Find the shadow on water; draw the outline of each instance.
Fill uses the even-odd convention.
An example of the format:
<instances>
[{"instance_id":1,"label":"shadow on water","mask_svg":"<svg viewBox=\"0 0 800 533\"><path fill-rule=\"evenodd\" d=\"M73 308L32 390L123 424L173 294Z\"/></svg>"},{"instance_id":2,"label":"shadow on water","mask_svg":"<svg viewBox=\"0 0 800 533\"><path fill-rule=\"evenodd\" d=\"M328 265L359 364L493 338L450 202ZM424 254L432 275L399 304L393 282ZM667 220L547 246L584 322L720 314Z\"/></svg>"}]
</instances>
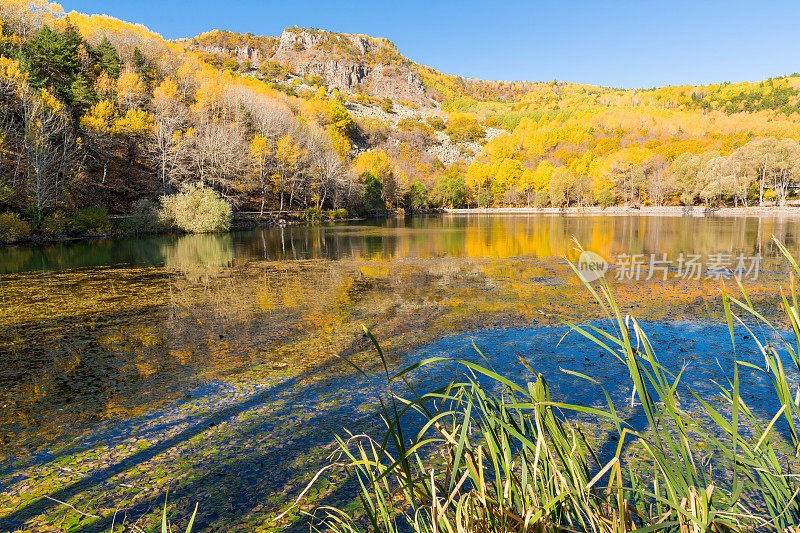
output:
<instances>
[{"instance_id":1,"label":"shadow on water","mask_svg":"<svg viewBox=\"0 0 800 533\"><path fill-rule=\"evenodd\" d=\"M375 429L376 413L359 409L358 401L367 402L380 385L381 377L368 381L351 371L343 372L340 360L321 364L268 387L244 400L202 416L195 416L188 427L120 461L91 472L49 494L54 500L69 501L82 493L100 490L121 474L144 465L158 456L168 456L193 439L208 439L208 432L235 422L242 414L252 415L247 424L237 426L234 445L221 448L210 442L211 452L198 459L205 473L170 487L170 502L184 509L199 501L198 530L243 520L257 512L275 512L298 496L303 484L297 481L298 469L317 468L322 465L334 432L342 433L345 427L354 431ZM549 382L554 396L566 403L598 406L599 389L562 370L579 371L598 378L618 406L630 402L630 387L625 367L610 355L602 355L595 346L573 333L564 337L565 327L535 326L521 328L498 328L448 336L396 362L396 369L424 357L443 356L489 365L497 372L521 382L536 379L518 360L520 356ZM733 363L733 356L722 348L730 343L728 328L706 323L643 323L652 339L661 363L674 373L686 365L684 384L707 396L715 390L713 380L724 382L726 369ZM742 388L765 417L773 408L768 382L753 372L742 374ZM41 498L18 509L0 520L1 526L10 530L59 506L56 502ZM412 377L422 392L434 389L452 380L457 367L447 362L428 368ZM335 374L337 391L351 391L348 401L326 406L319 388L308 385ZM159 490L125 509L129 517L146 515L164 504L165 491ZM355 496L353 483L340 485L314 503L344 505ZM754 343L738 330L736 359L759 363ZM615 453L617 443L599 433L601 463ZM626 421L635 429L644 429L647 424L639 408L626 411ZM109 516L76 530L90 532L107 530L114 516ZM307 527L306 519L296 517L290 531ZM152 433L163 434L170 424L149 428ZM703 345L687 345L685 338L703 339ZM166 409L175 410L188 400L180 399ZM484 361L473 348L473 343L486 356ZM361 347L355 340L350 352ZM274 500L276 494L281 494L279 503Z\"/></svg>"},{"instance_id":2,"label":"shadow on water","mask_svg":"<svg viewBox=\"0 0 800 533\"><path fill-rule=\"evenodd\" d=\"M607 409L607 403L602 392L604 388L632 430L647 429L647 421L638 398L633 395L633 386L627 367L621 362L575 332L569 332L567 327L533 326L491 329L449 336L421 350L418 357L447 357L466 360L484 366L488 365L497 373L521 383L535 381L536 377L519 361L520 357L548 382L553 397L563 403ZM678 391L679 406L688 412L699 411L699 405L691 391L706 399L720 396L720 386L729 391L735 360L764 368L765 363L757 344L743 326L735 327L736 351L731 346L730 333L726 325L701 322L668 321L664 322L642 322L642 328L651 340L657 361L675 377L683 370ZM749 407L767 423L780 407L768 373L739 364L740 391ZM425 377L425 386L433 390L460 369L454 365L445 365ZM788 378L797 383L800 377L787 352L779 349ZM601 465L606 463L616 451L617 441L607 441L600 446ZM774 333L750 323L751 327L762 339L775 340ZM782 418L775 427L787 440L790 436L789 429ZM582 373L598 380L597 385L566 371ZM482 384L496 384L481 376ZM473 347L473 343L486 359L482 359ZM593 323L603 329L608 324Z\"/></svg>"},{"instance_id":3,"label":"shadow on water","mask_svg":"<svg viewBox=\"0 0 800 533\"><path fill-rule=\"evenodd\" d=\"M246 412L256 412L268 405L280 405L279 410L272 410L236 437L241 441L269 438L273 443L245 455L238 446L208 456L210 473L170 491L170 500L184 502L196 499L199 492L211 497L201 508L197 523L200 528L208 525L220 511L220 496L230 501L221 507L232 518L248 511L247 507L263 503L269 495L282 489L296 474L291 464L330 442L334 424L344 427L359 427L374 419L374 413L359 413L352 404L331 408L316 406L311 417L298 424L286 423L297 415L297 407L314 396L304 391L297 396L292 391L309 380L329 374L334 366L343 364L333 361L283 381L244 401L195 419L189 427L118 462L100 469L48 495L55 500L69 501L80 493L103 485L119 474L138 466L191 440L216 427L220 427ZM0 527L11 529L22 526L28 520L58 506L53 500L41 498L0 519ZM163 504L163 493L138 503L127 511L131 517L144 514ZM360 379L352 372L345 377L337 371L340 386L356 390L354 382ZM108 529L112 518L108 517L80 531L99 531Z\"/></svg>"}]
</instances>

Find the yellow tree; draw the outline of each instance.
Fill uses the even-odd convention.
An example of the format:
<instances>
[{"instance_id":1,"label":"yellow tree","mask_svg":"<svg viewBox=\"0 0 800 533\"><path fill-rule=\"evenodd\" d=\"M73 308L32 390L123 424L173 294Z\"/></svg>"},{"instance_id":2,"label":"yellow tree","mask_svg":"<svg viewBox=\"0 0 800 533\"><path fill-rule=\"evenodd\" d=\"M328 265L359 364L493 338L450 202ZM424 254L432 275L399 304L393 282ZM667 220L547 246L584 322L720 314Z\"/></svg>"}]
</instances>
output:
<instances>
[{"instance_id":1,"label":"yellow tree","mask_svg":"<svg viewBox=\"0 0 800 533\"><path fill-rule=\"evenodd\" d=\"M524 170L521 163L516 160L505 158L497 164L492 185L492 191L496 204L503 203L506 194L519 185L519 180Z\"/></svg>"},{"instance_id":2,"label":"yellow tree","mask_svg":"<svg viewBox=\"0 0 800 533\"><path fill-rule=\"evenodd\" d=\"M154 123L153 116L143 110L131 109L127 111L126 115L118 120L115 125L115 131L126 139L128 154L128 164L126 173L126 177L130 178L131 171L136 159L139 145L143 138L152 131Z\"/></svg>"},{"instance_id":3,"label":"yellow tree","mask_svg":"<svg viewBox=\"0 0 800 533\"><path fill-rule=\"evenodd\" d=\"M144 102L147 94L147 90L138 73L130 67L124 69L117 80L116 86L117 94L117 98L120 108L125 111L137 108Z\"/></svg>"},{"instance_id":4,"label":"yellow tree","mask_svg":"<svg viewBox=\"0 0 800 533\"><path fill-rule=\"evenodd\" d=\"M397 194L398 190L397 178L394 166L391 160L383 150L370 150L359 155L354 162L354 169L358 175L368 172L381 182L382 186L382 190L381 195L384 200L396 206L398 202Z\"/></svg>"},{"instance_id":5,"label":"yellow tree","mask_svg":"<svg viewBox=\"0 0 800 533\"><path fill-rule=\"evenodd\" d=\"M118 115L116 107L109 100L102 100L90 108L88 112L81 117L80 122L81 127L87 134L89 145L95 159L102 161L103 169L102 183L106 182L108 167L112 154L113 138Z\"/></svg>"},{"instance_id":6,"label":"yellow tree","mask_svg":"<svg viewBox=\"0 0 800 533\"><path fill-rule=\"evenodd\" d=\"M632 201L638 188L643 185L643 178L637 170L644 166L654 154L651 150L638 146L629 146L613 152L604 160L599 169L600 183L594 186L600 185L601 189L611 190L615 189L626 203Z\"/></svg>"},{"instance_id":7,"label":"yellow tree","mask_svg":"<svg viewBox=\"0 0 800 533\"><path fill-rule=\"evenodd\" d=\"M115 79L114 81L104 69L94 82L94 89L97 95L105 99L110 100L113 98L116 87Z\"/></svg>"},{"instance_id":8,"label":"yellow tree","mask_svg":"<svg viewBox=\"0 0 800 533\"><path fill-rule=\"evenodd\" d=\"M527 208L531 206L532 197L535 197L536 189L534 183L536 173L534 169L525 168L519 178L519 191L525 195Z\"/></svg>"},{"instance_id":9,"label":"yellow tree","mask_svg":"<svg viewBox=\"0 0 800 533\"><path fill-rule=\"evenodd\" d=\"M267 179L267 160L271 153L270 144L269 140L265 137L260 135L255 135L250 144L250 154L254 165L259 187L261 198L260 215L263 216L265 205L266 194L269 183Z\"/></svg>"},{"instance_id":10,"label":"yellow tree","mask_svg":"<svg viewBox=\"0 0 800 533\"><path fill-rule=\"evenodd\" d=\"M560 207L565 204L569 206L571 191L577 181L573 173L563 167L557 167L553 172L549 184L549 188L551 203L553 207Z\"/></svg>"},{"instance_id":11,"label":"yellow tree","mask_svg":"<svg viewBox=\"0 0 800 533\"><path fill-rule=\"evenodd\" d=\"M303 154L303 149L295 143L294 139L289 135L285 135L278 140L275 147L274 155L276 162L276 173L272 176L280 193L280 211L284 210L284 197L286 189L287 179L295 173L299 162ZM291 206L294 194L294 187L292 186L290 190L289 208L291 211Z\"/></svg>"},{"instance_id":12,"label":"yellow tree","mask_svg":"<svg viewBox=\"0 0 800 533\"><path fill-rule=\"evenodd\" d=\"M485 206L489 204L489 197L482 194L491 182L490 165L476 161L471 164L467 169L465 182L467 187L474 192L479 204Z\"/></svg>"},{"instance_id":13,"label":"yellow tree","mask_svg":"<svg viewBox=\"0 0 800 533\"><path fill-rule=\"evenodd\" d=\"M71 156L73 143L71 135L70 120L65 106L51 93L45 89L36 89L30 85L25 74L17 61L0 57L0 97L3 101L3 114L14 113L21 119L20 160L24 157L25 167L26 185L34 196L37 213L56 202L63 188L63 171Z\"/></svg>"},{"instance_id":14,"label":"yellow tree","mask_svg":"<svg viewBox=\"0 0 800 533\"><path fill-rule=\"evenodd\" d=\"M180 140L180 135L175 135L181 116L180 110L182 106L178 98L178 86L171 78L167 78L153 91L154 123L154 142L158 160L158 169L160 180L162 184L162 193L166 195L166 184L169 172L170 162L174 160L172 156Z\"/></svg>"},{"instance_id":15,"label":"yellow tree","mask_svg":"<svg viewBox=\"0 0 800 533\"><path fill-rule=\"evenodd\" d=\"M57 3L44 0L4 0L0 4L0 18L7 23L12 31L23 39L27 38L44 24L52 25L56 20L64 14L63 8Z\"/></svg>"}]
</instances>

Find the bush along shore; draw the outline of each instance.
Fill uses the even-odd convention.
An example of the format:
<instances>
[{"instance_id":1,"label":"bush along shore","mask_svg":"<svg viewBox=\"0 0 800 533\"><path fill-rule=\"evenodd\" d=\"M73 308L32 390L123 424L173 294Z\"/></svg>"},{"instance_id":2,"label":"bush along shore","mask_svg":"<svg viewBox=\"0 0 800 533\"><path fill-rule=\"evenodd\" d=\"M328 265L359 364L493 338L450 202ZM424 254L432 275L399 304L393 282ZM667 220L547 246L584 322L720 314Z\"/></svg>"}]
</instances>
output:
<instances>
[{"instance_id":1,"label":"bush along shore","mask_svg":"<svg viewBox=\"0 0 800 533\"><path fill-rule=\"evenodd\" d=\"M571 531L612 532L645 531L698 532L767 531L795 532L800 519L800 437L800 388L796 372L800 371L800 320L797 313L798 290L793 281L800 268L782 244L777 243L794 272L788 294L777 303L785 313L786 324L775 324L758 311L741 285L733 293L722 287L724 314L735 351L734 328L746 328L763 355L764 367L734 360L727 380L713 397L701 394L659 363L657 350L635 318L622 313L605 279L585 286L607 318L609 328L564 321L567 327L628 368L633 403L646 419L645 428L636 428L603 387L600 407L561 403L541 375L525 385L470 361L457 361L462 371L449 386L421 395L413 385L415 371L447 361L439 357L425 360L392 374L377 341L368 333L385 368L388 392L376 399L386 428L382 436L344 434L336 437L338 450L330 467L344 469L358 488L361 510L354 515L352 508L323 507L312 512L318 531L446 532ZM748 393L740 388L740 377L746 371L759 372L771 387L775 411L764 415L751 408ZM607 426L609 445L587 437L581 425L589 419ZM600 387L599 380L577 373L588 385ZM409 425L423 428L413 437L407 433Z\"/></svg>"},{"instance_id":2,"label":"bush along shore","mask_svg":"<svg viewBox=\"0 0 800 533\"><path fill-rule=\"evenodd\" d=\"M353 219L347 209L325 210L313 206L303 211L285 212L234 213L230 204L213 189L197 185L184 187L179 193L162 197L160 203L145 199L136 202L127 216L110 216L105 207L96 206L79 209L68 215L59 210L41 217L24 218L17 213L9 212L0 213L0 244L42 244L61 241L171 233L211 233L268 226L305 223L312 224Z\"/></svg>"}]
</instances>

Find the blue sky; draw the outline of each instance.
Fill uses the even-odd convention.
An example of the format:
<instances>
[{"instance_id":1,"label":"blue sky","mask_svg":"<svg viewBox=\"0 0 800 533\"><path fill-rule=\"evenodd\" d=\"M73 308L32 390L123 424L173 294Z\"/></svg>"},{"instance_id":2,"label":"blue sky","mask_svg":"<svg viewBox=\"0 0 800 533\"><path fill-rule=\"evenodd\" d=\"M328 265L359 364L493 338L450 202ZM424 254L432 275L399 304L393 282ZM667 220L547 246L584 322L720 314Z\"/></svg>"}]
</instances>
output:
<instances>
[{"instance_id":1,"label":"blue sky","mask_svg":"<svg viewBox=\"0 0 800 533\"><path fill-rule=\"evenodd\" d=\"M446 73L485 79L546 81L551 79L627 88L753 80L800 71L800 1L708 1L617 2L567 0L543 2L409 0L402 2L363 1L335 2L292 0L277 1L159 0L63 0L64 10L106 14L128 21L141 23L168 38L191 36L214 28L265 35L277 35L287 26L316 27L337 32L362 33L391 39L405 56Z\"/></svg>"}]
</instances>

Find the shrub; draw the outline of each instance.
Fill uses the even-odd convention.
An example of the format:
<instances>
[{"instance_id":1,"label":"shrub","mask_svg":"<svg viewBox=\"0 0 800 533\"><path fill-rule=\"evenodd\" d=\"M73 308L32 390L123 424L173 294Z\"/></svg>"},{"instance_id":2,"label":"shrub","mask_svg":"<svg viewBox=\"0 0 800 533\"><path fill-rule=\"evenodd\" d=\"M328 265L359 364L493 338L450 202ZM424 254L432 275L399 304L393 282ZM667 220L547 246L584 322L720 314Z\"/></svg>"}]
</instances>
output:
<instances>
[{"instance_id":1,"label":"shrub","mask_svg":"<svg viewBox=\"0 0 800 533\"><path fill-rule=\"evenodd\" d=\"M434 132L433 128L426 123L411 118L407 118L402 120L397 123L397 128L404 131L411 132L418 132L424 135L428 136L432 136Z\"/></svg>"},{"instance_id":2,"label":"shrub","mask_svg":"<svg viewBox=\"0 0 800 533\"><path fill-rule=\"evenodd\" d=\"M0 214L0 242L14 242L30 235L31 231L29 224L16 213L7 212Z\"/></svg>"},{"instance_id":3,"label":"shrub","mask_svg":"<svg viewBox=\"0 0 800 533\"><path fill-rule=\"evenodd\" d=\"M349 215L347 209L341 208L340 209L336 209L334 213L334 218L340 219L344 219L348 217Z\"/></svg>"},{"instance_id":4,"label":"shrub","mask_svg":"<svg viewBox=\"0 0 800 533\"><path fill-rule=\"evenodd\" d=\"M184 231L195 233L204 233L224 231L229 231L232 217L232 209L230 204L213 189L200 185L190 185L183 188L179 193L163 197L161 201L164 212L164 218Z\"/></svg>"},{"instance_id":5,"label":"shrub","mask_svg":"<svg viewBox=\"0 0 800 533\"><path fill-rule=\"evenodd\" d=\"M162 218L158 204L148 199L141 199L133 204L129 216L120 226L121 231L126 234L142 234L159 232L165 229L166 224Z\"/></svg>"},{"instance_id":6,"label":"shrub","mask_svg":"<svg viewBox=\"0 0 800 533\"><path fill-rule=\"evenodd\" d=\"M102 206L93 206L75 211L69 221L69 226L72 230L83 233L104 232L109 229L108 213L106 208Z\"/></svg>"},{"instance_id":7,"label":"shrub","mask_svg":"<svg viewBox=\"0 0 800 533\"><path fill-rule=\"evenodd\" d=\"M441 131L445 130L445 122L441 117L437 116L432 116L427 119L428 124L436 131Z\"/></svg>"},{"instance_id":8,"label":"shrub","mask_svg":"<svg viewBox=\"0 0 800 533\"><path fill-rule=\"evenodd\" d=\"M461 113L453 113L447 121L446 132L453 143L462 142L473 142L484 138L485 134L485 130L478 123L476 119L468 115Z\"/></svg>"},{"instance_id":9,"label":"shrub","mask_svg":"<svg viewBox=\"0 0 800 533\"><path fill-rule=\"evenodd\" d=\"M70 221L62 211L56 211L44 217L39 227L39 231L44 234L53 235L58 235L66 233L69 229Z\"/></svg>"},{"instance_id":10,"label":"shrub","mask_svg":"<svg viewBox=\"0 0 800 533\"><path fill-rule=\"evenodd\" d=\"M322 219L323 213L320 208L313 206L307 209L304 213L302 218L306 221L312 223L317 223Z\"/></svg>"},{"instance_id":11,"label":"shrub","mask_svg":"<svg viewBox=\"0 0 800 533\"><path fill-rule=\"evenodd\" d=\"M394 113L393 104L392 100L390 98L386 97L381 102L380 106L382 110L386 113Z\"/></svg>"}]
</instances>

